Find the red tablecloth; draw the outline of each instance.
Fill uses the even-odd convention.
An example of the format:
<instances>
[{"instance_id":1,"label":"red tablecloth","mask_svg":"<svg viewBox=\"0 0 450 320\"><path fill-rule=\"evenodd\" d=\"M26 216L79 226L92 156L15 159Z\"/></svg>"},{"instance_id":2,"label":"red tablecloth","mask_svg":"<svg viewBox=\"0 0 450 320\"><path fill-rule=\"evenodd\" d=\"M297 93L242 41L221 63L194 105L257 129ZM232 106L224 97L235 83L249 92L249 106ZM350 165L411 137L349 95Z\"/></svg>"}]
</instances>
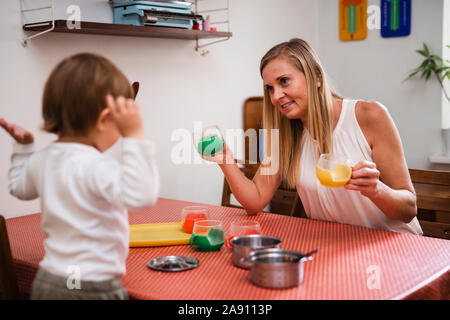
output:
<instances>
[{"instance_id":1,"label":"red tablecloth","mask_svg":"<svg viewBox=\"0 0 450 320\"><path fill-rule=\"evenodd\" d=\"M314 249L319 249L312 261L304 262L304 282L296 288L275 290L257 287L249 282L249 271L234 267L231 261L232 255L230 250L224 247L219 252L205 253L199 252L186 245L146 248L131 248L127 260L127 274L121 279L131 298L143 299L202 300L218 299L253 300L266 299L270 300L307 299L450 299L450 241L446 240L378 230L342 224L263 213L250 217L241 209L208 205L211 218L222 220L226 230L233 220L250 219L259 221L264 234L274 235L283 239L282 248L297 250L304 253ZM44 257L43 236L40 230L40 213L6 220L20 289L24 292L29 292L40 261ZM194 203L161 198L154 207L143 212L129 212L129 224L136 224L179 221L181 208ZM151 270L146 265L150 259L167 255L182 255L196 257L201 262L197 268L183 272L170 273Z\"/></svg>"}]
</instances>

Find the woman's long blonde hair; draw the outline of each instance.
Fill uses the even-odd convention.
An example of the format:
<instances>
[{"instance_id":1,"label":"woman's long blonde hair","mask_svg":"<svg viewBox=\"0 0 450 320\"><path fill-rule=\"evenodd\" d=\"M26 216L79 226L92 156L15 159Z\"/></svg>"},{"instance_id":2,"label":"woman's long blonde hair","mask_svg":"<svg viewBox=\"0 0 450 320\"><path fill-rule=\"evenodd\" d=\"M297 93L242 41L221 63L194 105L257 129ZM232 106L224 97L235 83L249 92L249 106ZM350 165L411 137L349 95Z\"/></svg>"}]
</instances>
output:
<instances>
[{"instance_id":1,"label":"woman's long blonde hair","mask_svg":"<svg viewBox=\"0 0 450 320\"><path fill-rule=\"evenodd\" d=\"M289 41L278 44L268 51L261 60L260 67L261 77L264 68L271 61L280 56L284 56L305 75L307 87L308 101L308 129L312 138L318 142L319 154L331 152L332 147L333 113L333 97L340 98L343 97L331 90L328 84L327 77L316 54L306 41L295 38ZM284 116L273 106L268 91L264 87L263 126L266 130L268 146L267 150L271 150L271 129L279 129L279 146L278 165L282 179L286 181L289 188L294 188L298 181L300 170L301 142L304 128L301 119L289 119Z\"/></svg>"}]
</instances>

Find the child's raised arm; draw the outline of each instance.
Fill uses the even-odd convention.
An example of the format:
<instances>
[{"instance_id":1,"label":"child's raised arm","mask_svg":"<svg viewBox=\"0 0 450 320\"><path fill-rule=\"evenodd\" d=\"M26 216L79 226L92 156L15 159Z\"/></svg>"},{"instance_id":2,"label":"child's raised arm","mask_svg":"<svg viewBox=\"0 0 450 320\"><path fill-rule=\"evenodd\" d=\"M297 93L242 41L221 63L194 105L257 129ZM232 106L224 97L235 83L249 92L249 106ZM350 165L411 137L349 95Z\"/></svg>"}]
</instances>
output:
<instances>
[{"instance_id":1,"label":"child's raised arm","mask_svg":"<svg viewBox=\"0 0 450 320\"><path fill-rule=\"evenodd\" d=\"M34 142L34 138L32 134L19 126L11 123L8 123L5 119L1 118L0 119L0 126L11 135L11 137L15 139L19 144L29 144Z\"/></svg>"},{"instance_id":2,"label":"child's raised arm","mask_svg":"<svg viewBox=\"0 0 450 320\"><path fill-rule=\"evenodd\" d=\"M135 103L133 99L127 99L123 97L118 97L115 99L110 95L106 95L106 102L116 125L123 139L121 157L118 161L111 161L108 156L87 168L86 174L88 178L86 185L88 186L90 192L101 198L105 199L109 202L129 210L140 211L154 205L159 196L160 182L159 174L156 163L155 148L153 142L144 139L142 120L139 104Z\"/></svg>"},{"instance_id":3,"label":"child's raised arm","mask_svg":"<svg viewBox=\"0 0 450 320\"><path fill-rule=\"evenodd\" d=\"M117 97L114 101L114 99L111 95L107 95L106 100L107 106L110 110L119 131L122 136L128 138L134 138L140 140L144 139L143 131L143 127L141 115L140 105L132 99L127 99L123 97Z\"/></svg>"},{"instance_id":4,"label":"child's raised arm","mask_svg":"<svg viewBox=\"0 0 450 320\"><path fill-rule=\"evenodd\" d=\"M0 126L12 136L18 144L15 144L13 148L13 154L11 158L11 167L9 171L9 189L11 194L16 197L23 200L31 200L37 198L38 194L31 180L27 171L27 161L34 152L34 138L32 134L19 126L9 123L4 119L0 117Z\"/></svg>"}]
</instances>

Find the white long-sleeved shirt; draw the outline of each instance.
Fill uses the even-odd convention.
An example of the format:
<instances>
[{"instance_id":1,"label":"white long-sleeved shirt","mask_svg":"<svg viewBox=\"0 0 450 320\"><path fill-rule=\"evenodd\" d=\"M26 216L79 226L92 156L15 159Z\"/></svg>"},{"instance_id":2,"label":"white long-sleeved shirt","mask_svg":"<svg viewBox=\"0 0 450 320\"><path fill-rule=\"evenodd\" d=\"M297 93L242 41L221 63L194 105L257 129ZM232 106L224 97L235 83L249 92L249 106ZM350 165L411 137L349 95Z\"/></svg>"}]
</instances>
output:
<instances>
[{"instance_id":1,"label":"white long-sleeved shirt","mask_svg":"<svg viewBox=\"0 0 450 320\"><path fill-rule=\"evenodd\" d=\"M102 281L125 274L125 265L129 244L128 210L141 210L153 205L157 200L159 193L159 175L154 158L154 146L152 142L126 138L121 141L121 151L119 159L115 159L100 152L93 147L84 144L55 142L38 152L34 152L34 144L24 145L14 143L11 168L9 172L9 188L12 195L24 200L32 200L40 196L42 220L42 230L46 237L44 242L45 254L40 266L53 273L62 276L68 276L72 271L80 272L81 280L90 281Z\"/></svg>"}]
</instances>

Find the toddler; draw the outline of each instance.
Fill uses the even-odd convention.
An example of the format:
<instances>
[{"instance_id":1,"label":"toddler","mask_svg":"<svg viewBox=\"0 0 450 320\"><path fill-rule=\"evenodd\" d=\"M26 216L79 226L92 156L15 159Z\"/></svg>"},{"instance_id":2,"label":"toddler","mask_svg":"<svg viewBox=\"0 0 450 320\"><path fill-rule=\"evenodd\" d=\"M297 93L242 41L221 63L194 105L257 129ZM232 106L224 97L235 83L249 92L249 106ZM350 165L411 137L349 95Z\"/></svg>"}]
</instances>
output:
<instances>
[{"instance_id":1,"label":"toddler","mask_svg":"<svg viewBox=\"0 0 450 320\"><path fill-rule=\"evenodd\" d=\"M45 253L32 287L30 299L128 299L127 293L122 286L120 278L124 273L129 244L129 226L127 210L137 211L152 206L157 200L159 192L159 176L155 162L153 143L144 139L140 107L134 100L134 94L129 82L120 70L106 58L94 54L84 53L72 56L59 63L49 76L43 93L42 110L45 131L57 134L58 139L39 152L34 152L33 135L20 127L0 118L0 124L15 140L9 175L9 187L11 194L20 199L29 200L40 197ZM102 153L117 141L119 136L123 137L120 159L114 159Z\"/></svg>"}]
</instances>

